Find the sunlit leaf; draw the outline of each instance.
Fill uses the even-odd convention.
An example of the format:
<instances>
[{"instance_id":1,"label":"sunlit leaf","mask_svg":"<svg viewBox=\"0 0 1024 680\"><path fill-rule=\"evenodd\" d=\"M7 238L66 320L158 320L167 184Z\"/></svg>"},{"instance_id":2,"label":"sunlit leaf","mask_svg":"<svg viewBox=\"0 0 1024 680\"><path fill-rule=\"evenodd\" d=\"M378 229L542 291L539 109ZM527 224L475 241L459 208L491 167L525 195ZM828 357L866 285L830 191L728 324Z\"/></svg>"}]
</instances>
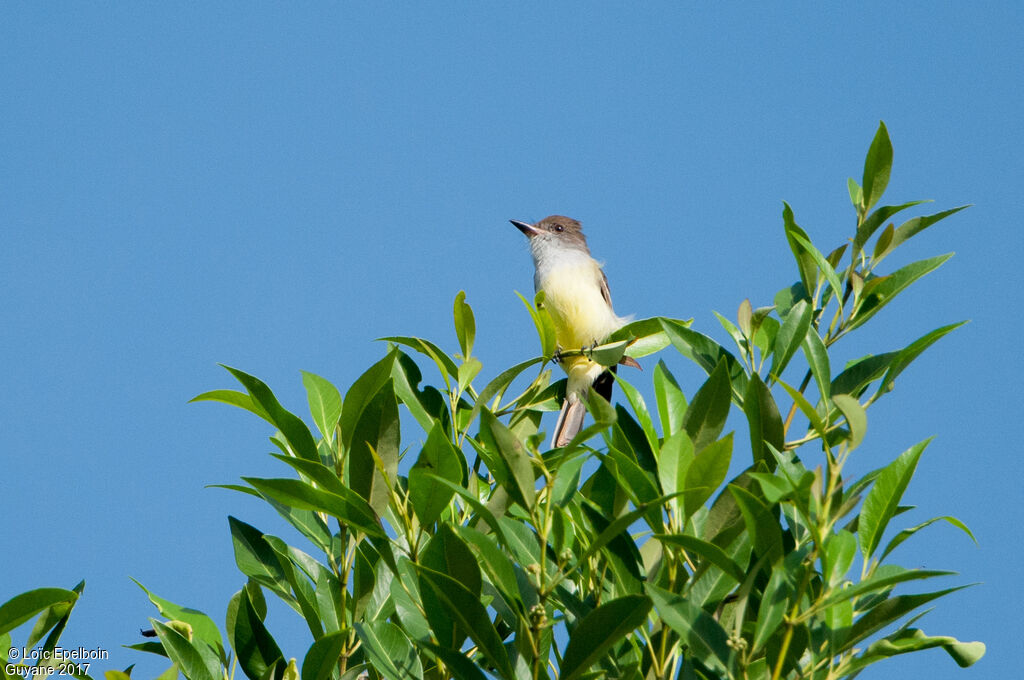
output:
<instances>
[{"instance_id":1,"label":"sunlit leaf","mask_svg":"<svg viewBox=\"0 0 1024 680\"><path fill-rule=\"evenodd\" d=\"M461 351L464 360L468 360L471 355L475 337L476 328L474 315L471 308L465 301L465 292L460 290L456 295L453 306L454 326Z\"/></svg>"},{"instance_id":2,"label":"sunlit leaf","mask_svg":"<svg viewBox=\"0 0 1024 680\"><path fill-rule=\"evenodd\" d=\"M889 522L896 512L899 502L915 471L919 458L931 440L930 438L915 445L903 453L894 461L883 469L876 479L863 504L858 525L862 552L865 559L870 558L874 553Z\"/></svg>"},{"instance_id":3,"label":"sunlit leaf","mask_svg":"<svg viewBox=\"0 0 1024 680\"><path fill-rule=\"evenodd\" d=\"M878 129L867 154L865 161L862 181L863 199L862 205L865 212L871 209L883 194L888 184L890 175L893 157L893 148L884 122L880 121Z\"/></svg>"}]
</instances>

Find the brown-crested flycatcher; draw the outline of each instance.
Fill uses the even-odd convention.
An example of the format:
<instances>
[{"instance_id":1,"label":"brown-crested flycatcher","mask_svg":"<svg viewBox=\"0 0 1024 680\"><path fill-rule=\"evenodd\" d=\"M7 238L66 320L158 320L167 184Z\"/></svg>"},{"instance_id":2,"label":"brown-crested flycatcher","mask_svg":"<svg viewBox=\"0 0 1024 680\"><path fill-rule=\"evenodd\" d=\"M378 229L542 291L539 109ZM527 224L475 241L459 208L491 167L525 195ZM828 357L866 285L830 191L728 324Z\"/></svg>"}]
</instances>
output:
<instances>
[{"instance_id":1,"label":"brown-crested flycatcher","mask_svg":"<svg viewBox=\"0 0 1024 680\"><path fill-rule=\"evenodd\" d=\"M533 225L515 220L509 220L528 237L535 269L534 283L536 291L544 291L544 304L553 322L559 351L585 350L601 343L630 319L615 315L606 277L599 262L592 258L579 222L568 217L553 215ZM566 395L552 439L552 447L559 447L569 443L582 427L585 411L584 399L591 386L606 399L610 399L613 379L607 368L593 361L585 352L562 358L560 362L568 377ZM625 356L620 363L640 367L634 360Z\"/></svg>"}]
</instances>

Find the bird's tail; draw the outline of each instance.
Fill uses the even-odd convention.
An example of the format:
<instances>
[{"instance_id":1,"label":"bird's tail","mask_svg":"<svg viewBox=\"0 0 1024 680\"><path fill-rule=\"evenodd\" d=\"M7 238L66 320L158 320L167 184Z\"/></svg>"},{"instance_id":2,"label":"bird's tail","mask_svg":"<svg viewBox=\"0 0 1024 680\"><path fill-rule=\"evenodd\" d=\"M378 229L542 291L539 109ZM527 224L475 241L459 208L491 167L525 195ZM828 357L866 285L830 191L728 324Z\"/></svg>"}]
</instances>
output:
<instances>
[{"instance_id":1,"label":"bird's tail","mask_svg":"<svg viewBox=\"0 0 1024 680\"><path fill-rule=\"evenodd\" d=\"M562 447L568 444L581 430L586 410L583 398L587 391L585 386L583 389L568 389L554 431L551 444L552 448ZM607 401L611 401L611 394L614 383L614 375L617 367L612 366L609 370L603 371L594 381L592 388L595 392Z\"/></svg>"}]
</instances>

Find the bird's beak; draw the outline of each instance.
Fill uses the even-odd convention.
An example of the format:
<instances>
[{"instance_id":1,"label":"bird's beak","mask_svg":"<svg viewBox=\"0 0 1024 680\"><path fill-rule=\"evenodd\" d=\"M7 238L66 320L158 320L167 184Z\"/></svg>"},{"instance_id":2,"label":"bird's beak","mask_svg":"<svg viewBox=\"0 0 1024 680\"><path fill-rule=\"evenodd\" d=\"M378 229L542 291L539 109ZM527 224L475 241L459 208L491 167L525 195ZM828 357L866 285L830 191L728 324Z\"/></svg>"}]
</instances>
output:
<instances>
[{"instance_id":1,"label":"bird's beak","mask_svg":"<svg viewBox=\"0 0 1024 680\"><path fill-rule=\"evenodd\" d=\"M541 233L541 230L530 224L516 220L511 220L509 221L528 237L532 237Z\"/></svg>"}]
</instances>

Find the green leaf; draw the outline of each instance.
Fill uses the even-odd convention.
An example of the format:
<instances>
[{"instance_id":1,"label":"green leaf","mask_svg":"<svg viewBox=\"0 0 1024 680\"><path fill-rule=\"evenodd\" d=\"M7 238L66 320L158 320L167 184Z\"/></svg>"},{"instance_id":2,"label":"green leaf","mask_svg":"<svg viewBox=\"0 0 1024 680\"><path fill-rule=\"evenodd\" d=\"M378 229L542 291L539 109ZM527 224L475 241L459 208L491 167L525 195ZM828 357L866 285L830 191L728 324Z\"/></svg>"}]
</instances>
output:
<instances>
[{"instance_id":1,"label":"green leaf","mask_svg":"<svg viewBox=\"0 0 1024 680\"><path fill-rule=\"evenodd\" d=\"M468 389L475 378L482 368L482 364L478 358L471 357L463 363L459 365L458 372L458 387L460 392L464 392Z\"/></svg>"},{"instance_id":2,"label":"green leaf","mask_svg":"<svg viewBox=\"0 0 1024 680\"><path fill-rule=\"evenodd\" d=\"M348 631L337 631L325 635L313 643L305 655L302 666L301 680L329 680L345 647L349 633Z\"/></svg>"},{"instance_id":3,"label":"green leaf","mask_svg":"<svg viewBox=\"0 0 1024 680\"><path fill-rule=\"evenodd\" d=\"M391 376L393 363L398 355L397 351L393 350L363 373L353 384L345 395L339 420L342 444L347 450L351 445L359 423L365 411L376 396L389 380Z\"/></svg>"},{"instance_id":4,"label":"green leaf","mask_svg":"<svg viewBox=\"0 0 1024 680\"><path fill-rule=\"evenodd\" d=\"M742 583L746 577L744 569L737 563L723 550L718 546L687 534L654 534L652 537L662 542L678 546L684 549L689 553L694 554L702 558L702 563L698 564L698 568L702 567L704 561L718 567L738 583Z\"/></svg>"},{"instance_id":5,"label":"green leaf","mask_svg":"<svg viewBox=\"0 0 1024 680\"><path fill-rule=\"evenodd\" d=\"M725 362L731 386L737 400L741 399L746 386L747 378L742 365L734 356L713 340L707 336L692 330L676 321L662 318L661 323L672 344L679 352L696 363L710 375L721 362Z\"/></svg>"},{"instance_id":6,"label":"green leaf","mask_svg":"<svg viewBox=\"0 0 1024 680\"><path fill-rule=\"evenodd\" d=\"M865 559L870 558L874 553L889 522L896 512L899 502L913 475L922 452L930 442L930 438L915 445L903 453L894 461L883 469L876 479L864 502L859 518L858 526L862 552Z\"/></svg>"},{"instance_id":7,"label":"green leaf","mask_svg":"<svg viewBox=\"0 0 1024 680\"><path fill-rule=\"evenodd\" d=\"M474 554L463 540L454 531L448 523L442 523L421 552L419 563L433 570L446 574L456 580L479 599L481 593L482 583L481 570Z\"/></svg>"},{"instance_id":8,"label":"green leaf","mask_svg":"<svg viewBox=\"0 0 1024 680\"><path fill-rule=\"evenodd\" d=\"M678 383L665 364L663 360L659 360L654 370L653 380L658 412L664 438L681 431L683 417L687 408L687 401Z\"/></svg>"},{"instance_id":9,"label":"green leaf","mask_svg":"<svg viewBox=\"0 0 1024 680\"><path fill-rule=\"evenodd\" d=\"M640 391L622 378L616 375L615 379L629 402L645 437L647 444L652 452L659 449L659 438L655 430L653 420ZM621 427L624 421L621 416L617 420Z\"/></svg>"},{"instance_id":10,"label":"green leaf","mask_svg":"<svg viewBox=\"0 0 1024 680\"><path fill-rule=\"evenodd\" d=\"M693 443L685 431L679 431L663 440L658 458L657 465L658 477L663 494L673 494L684 489L688 469L694 459Z\"/></svg>"},{"instance_id":11,"label":"green leaf","mask_svg":"<svg viewBox=\"0 0 1024 680\"><path fill-rule=\"evenodd\" d=\"M754 654L761 649L781 624L793 593L793 588L787 571L788 567L784 562L773 566L769 580L762 596L758 612L753 642L753 650Z\"/></svg>"},{"instance_id":12,"label":"green leaf","mask_svg":"<svg viewBox=\"0 0 1024 680\"><path fill-rule=\"evenodd\" d=\"M215 623L208 616L197 610L178 605L154 594L138 581L132 579L147 595L148 599L156 606L161 615L170 620L177 620L186 622L191 626L195 637L206 642L215 649L223 649L223 642L220 633Z\"/></svg>"},{"instance_id":13,"label":"green leaf","mask_svg":"<svg viewBox=\"0 0 1024 680\"><path fill-rule=\"evenodd\" d=\"M748 421L754 464L763 461L769 470L775 469L775 460L766 445L771 445L777 450L782 450L785 444L783 424L778 408L770 391L756 372L751 377L744 397L743 408Z\"/></svg>"},{"instance_id":14,"label":"green leaf","mask_svg":"<svg viewBox=\"0 0 1024 680\"><path fill-rule=\"evenodd\" d=\"M651 599L643 595L628 595L607 602L595 608L580 620L571 633L561 663L559 677L563 680L574 680L581 677L592 666L613 646L645 622L652 605Z\"/></svg>"},{"instance_id":15,"label":"green leaf","mask_svg":"<svg viewBox=\"0 0 1024 680\"><path fill-rule=\"evenodd\" d=\"M619 341L609 342L582 351L591 359L595 362L603 366L610 367L617 365L625 354L630 343L629 339Z\"/></svg>"},{"instance_id":16,"label":"green leaf","mask_svg":"<svg viewBox=\"0 0 1024 680\"><path fill-rule=\"evenodd\" d=\"M303 381L307 394L311 414L324 439L329 442L333 440L334 434L341 412L341 395L335 386L325 379L313 373L302 371Z\"/></svg>"},{"instance_id":17,"label":"green leaf","mask_svg":"<svg viewBox=\"0 0 1024 680\"><path fill-rule=\"evenodd\" d=\"M860 211L863 201L863 192L859 184L852 178L848 178L848 191L852 205Z\"/></svg>"},{"instance_id":18,"label":"green leaf","mask_svg":"<svg viewBox=\"0 0 1024 680\"><path fill-rule=\"evenodd\" d=\"M853 600L867 594L890 589L897 584L917 580L921 580L943 576L952 575L956 572L934 570L914 569L907 569L894 565L884 565L878 568L875 575L856 584L836 590L814 605L813 610L823 610L838 602Z\"/></svg>"},{"instance_id":19,"label":"green leaf","mask_svg":"<svg viewBox=\"0 0 1024 680\"><path fill-rule=\"evenodd\" d=\"M941 220L966 208L971 207L970 205L963 205L932 215L912 218L903 224L895 230L890 248L893 249L913 236Z\"/></svg>"},{"instance_id":20,"label":"green leaf","mask_svg":"<svg viewBox=\"0 0 1024 680\"><path fill-rule=\"evenodd\" d=\"M801 300L789 310L775 339L772 364L770 371L770 375L776 378L781 377L782 373L794 354L801 345L807 335L811 324L812 314L811 306L807 301Z\"/></svg>"},{"instance_id":21,"label":"green leaf","mask_svg":"<svg viewBox=\"0 0 1024 680\"><path fill-rule=\"evenodd\" d=\"M421 590L428 587L436 596L450 618L458 623L478 647L480 652L495 666L504 678L513 680L516 676L501 639L490 620L485 608L478 598L460 583L448 576L419 565L413 565L420 578Z\"/></svg>"},{"instance_id":22,"label":"green leaf","mask_svg":"<svg viewBox=\"0 0 1024 680\"><path fill-rule=\"evenodd\" d=\"M423 670L419 657L410 641L398 626L388 621L374 621L365 623L356 623L354 628L365 648L372 667L388 680L408 680L412 678L423 679Z\"/></svg>"},{"instance_id":23,"label":"green leaf","mask_svg":"<svg viewBox=\"0 0 1024 680\"><path fill-rule=\"evenodd\" d=\"M71 613L77 600L69 602L65 601L49 606L38 618L24 647L33 647L49 632L46 640L42 648L45 653L52 652L55 648L69 621ZM71 590L80 597L85 588L85 582L83 579ZM6 655L0 647L0 654ZM9 637L5 633L4 637Z\"/></svg>"},{"instance_id":24,"label":"green leaf","mask_svg":"<svg viewBox=\"0 0 1024 680\"><path fill-rule=\"evenodd\" d=\"M232 367L224 366L246 389L254 402L258 403L268 417L268 421L280 430L297 455L308 460L319 460L316 443L305 423L297 416L283 408L267 385L258 379Z\"/></svg>"},{"instance_id":25,"label":"green leaf","mask_svg":"<svg viewBox=\"0 0 1024 680\"><path fill-rule=\"evenodd\" d=\"M541 345L541 353L546 359L550 359L556 350L557 346L554 324L549 314L543 305L544 291L538 291L535 296L533 304L518 292L515 292L527 309L535 325Z\"/></svg>"},{"instance_id":26,"label":"green leaf","mask_svg":"<svg viewBox=\"0 0 1024 680\"><path fill-rule=\"evenodd\" d=\"M827 403L831 395L830 385L831 381L831 373L830 362L827 349L818 332L812 328L807 333L802 344L803 351L813 375L823 402Z\"/></svg>"},{"instance_id":27,"label":"green leaf","mask_svg":"<svg viewBox=\"0 0 1024 680\"><path fill-rule=\"evenodd\" d=\"M865 218L858 228L854 240L854 246L855 252L860 252L864 246L877 229L881 227L891 216L909 208L929 201L912 201L907 203L894 206L883 206L879 208Z\"/></svg>"},{"instance_id":28,"label":"green leaf","mask_svg":"<svg viewBox=\"0 0 1024 680\"><path fill-rule=\"evenodd\" d=\"M236 563L242 573L275 591L287 595L290 591L289 585L274 551L264 538L263 532L229 515L229 522Z\"/></svg>"},{"instance_id":29,"label":"green leaf","mask_svg":"<svg viewBox=\"0 0 1024 680\"><path fill-rule=\"evenodd\" d=\"M835 652L840 652L850 648L895 621L916 609L938 598L960 590L968 586L960 586L930 593L889 597L870 609L859 618L851 628L847 637Z\"/></svg>"},{"instance_id":30,"label":"green leaf","mask_svg":"<svg viewBox=\"0 0 1024 680\"><path fill-rule=\"evenodd\" d=\"M453 495L452 490L437 484L438 476L455 484L461 484L463 480L463 469L459 459L459 453L444 433L440 424L435 422L428 435L417 461L410 470L408 477L409 495L413 509L421 524L427 526L433 524L448 505Z\"/></svg>"},{"instance_id":31,"label":"green leaf","mask_svg":"<svg viewBox=\"0 0 1024 680\"><path fill-rule=\"evenodd\" d=\"M487 680L487 678L476 665L460 651L440 646L426 639L415 639L415 644L441 660L455 680Z\"/></svg>"},{"instance_id":32,"label":"green leaf","mask_svg":"<svg viewBox=\"0 0 1024 680\"><path fill-rule=\"evenodd\" d=\"M742 515L757 555L768 557L768 564L773 564L782 558L783 554L782 537L782 532L770 506L764 504L761 500L744 488L734 485L730 485L729 490L733 495Z\"/></svg>"},{"instance_id":33,"label":"green leaf","mask_svg":"<svg viewBox=\"0 0 1024 680\"><path fill-rule=\"evenodd\" d=\"M461 526L455 525L454 529L466 544L476 551L483 569L488 574L488 579L505 597L511 604L520 600L520 596L515 567L508 555L499 545L496 538L468 526Z\"/></svg>"},{"instance_id":34,"label":"green leaf","mask_svg":"<svg viewBox=\"0 0 1024 680\"><path fill-rule=\"evenodd\" d=\"M883 375L897 355L897 352L888 352L883 354L866 356L849 363L846 367L832 382L830 390L832 394L848 394L858 398L869 384Z\"/></svg>"},{"instance_id":35,"label":"green leaf","mask_svg":"<svg viewBox=\"0 0 1024 680\"><path fill-rule=\"evenodd\" d=\"M528 511L532 509L536 501L536 493L535 488L536 476L529 456L525 451L519 439L487 409L481 409L480 439L489 450L498 454L505 467L506 490L513 499Z\"/></svg>"},{"instance_id":36,"label":"green leaf","mask_svg":"<svg viewBox=\"0 0 1024 680\"><path fill-rule=\"evenodd\" d=\"M682 418L682 425L693 442L695 451L699 452L705 447L716 440L723 429L730 409L731 384L724 359L710 374L708 379L697 392Z\"/></svg>"},{"instance_id":37,"label":"green leaf","mask_svg":"<svg viewBox=\"0 0 1024 680\"><path fill-rule=\"evenodd\" d=\"M878 130L872 142L865 160L862 183L863 191L863 209L866 213L879 199L883 194L889 181L893 157L893 148L884 122L880 121Z\"/></svg>"},{"instance_id":38,"label":"green leaf","mask_svg":"<svg viewBox=\"0 0 1024 680\"><path fill-rule=\"evenodd\" d=\"M795 388L789 385L782 380L777 381L797 405L800 410L808 419L812 429L817 432L820 437L824 438L827 433L827 429L826 425L816 410L803 395Z\"/></svg>"},{"instance_id":39,"label":"green leaf","mask_svg":"<svg viewBox=\"0 0 1024 680\"><path fill-rule=\"evenodd\" d=\"M835 394L833 398L833 402L846 419L850 431L849 446L850 451L857 448L863 439L867 426L866 412L857 399L845 394Z\"/></svg>"},{"instance_id":40,"label":"green leaf","mask_svg":"<svg viewBox=\"0 0 1024 680\"><path fill-rule=\"evenodd\" d=\"M836 587L843 581L853 562L857 547L856 537L850 532L844 529L828 538L826 542L826 573L824 574L826 585L830 587Z\"/></svg>"},{"instance_id":41,"label":"green leaf","mask_svg":"<svg viewBox=\"0 0 1024 680\"><path fill-rule=\"evenodd\" d=\"M744 337L753 338L753 326L752 322L753 312L750 300L747 298L740 303L737 314L737 319L740 329Z\"/></svg>"},{"instance_id":42,"label":"green leaf","mask_svg":"<svg viewBox=\"0 0 1024 680\"><path fill-rule=\"evenodd\" d=\"M243 588L231 598L228 608L226 626L230 643L235 652L239 664L246 676L252 680L262 680L275 665L284 661L283 654L254 608L249 596L249 589Z\"/></svg>"},{"instance_id":43,"label":"green leaf","mask_svg":"<svg viewBox=\"0 0 1024 680\"><path fill-rule=\"evenodd\" d=\"M683 499L685 515L689 518L707 501L724 480L728 472L733 444L733 435L729 434L701 450L688 467L685 478L685 490Z\"/></svg>"},{"instance_id":44,"label":"green leaf","mask_svg":"<svg viewBox=\"0 0 1024 680\"><path fill-rule=\"evenodd\" d=\"M314 487L300 480L292 479L266 479L243 477L243 480L250 484L265 496L292 507L327 513L353 528L372 537L385 538L385 534L372 510L362 498L346 488L344 494L335 493Z\"/></svg>"},{"instance_id":45,"label":"green leaf","mask_svg":"<svg viewBox=\"0 0 1024 680\"><path fill-rule=\"evenodd\" d=\"M738 327L716 311L713 312L721 325L727 331L739 350L741 356L745 356L746 352L747 341ZM749 318L741 317L741 320L749 322ZM741 312L745 309L741 304L740 310Z\"/></svg>"},{"instance_id":46,"label":"green leaf","mask_svg":"<svg viewBox=\"0 0 1024 680\"><path fill-rule=\"evenodd\" d=\"M944 649L960 667L969 667L979 660L987 650L983 642L962 642L950 636L928 636L918 629L908 628L872 644L848 666L852 673L875 661L892 656L937 647Z\"/></svg>"},{"instance_id":47,"label":"green leaf","mask_svg":"<svg viewBox=\"0 0 1024 680\"><path fill-rule=\"evenodd\" d=\"M33 617L51 607L65 603L72 605L78 600L78 592L57 588L39 588L22 593L12 598L0 606L0 634L8 633Z\"/></svg>"},{"instance_id":48,"label":"green leaf","mask_svg":"<svg viewBox=\"0 0 1024 680\"><path fill-rule=\"evenodd\" d=\"M214 401L224 403L238 407L248 411L273 424L271 417L249 394L232 390L221 389L205 392L192 398L189 403L204 401Z\"/></svg>"},{"instance_id":49,"label":"green leaf","mask_svg":"<svg viewBox=\"0 0 1024 680\"><path fill-rule=\"evenodd\" d=\"M465 292L460 290L455 297L453 312L455 330L463 359L468 360L471 355L475 337L476 328L474 315L470 306L465 301Z\"/></svg>"},{"instance_id":50,"label":"green leaf","mask_svg":"<svg viewBox=\"0 0 1024 680\"><path fill-rule=\"evenodd\" d=\"M454 360L438 346L434 343L422 338L406 336L386 336L377 340L406 346L428 357L435 363L444 382L448 387L450 378L457 378L457 366ZM346 402L349 396L346 395Z\"/></svg>"},{"instance_id":51,"label":"green leaf","mask_svg":"<svg viewBox=\"0 0 1024 680\"><path fill-rule=\"evenodd\" d=\"M396 482L400 444L400 429L398 403L389 375L379 391L369 399L350 436L346 474L349 488L368 502L371 508L379 515L384 513L390 500L389 485Z\"/></svg>"},{"instance_id":52,"label":"green leaf","mask_svg":"<svg viewBox=\"0 0 1024 680\"><path fill-rule=\"evenodd\" d=\"M450 421L448 401L437 388L425 384L421 390L416 387L423 378L418 366L412 358L400 350L396 349L397 356L392 368L391 375L395 392L399 399L409 410L424 431L428 431L436 420L446 424Z\"/></svg>"},{"instance_id":53,"label":"green leaf","mask_svg":"<svg viewBox=\"0 0 1024 680\"><path fill-rule=\"evenodd\" d=\"M831 288L836 299L841 301L843 292L841 281L828 259L816 248L805 234L793 232L792 236L812 259L815 265ZM817 274L815 274L815 286L817 281Z\"/></svg>"},{"instance_id":54,"label":"green leaf","mask_svg":"<svg viewBox=\"0 0 1024 680\"><path fill-rule=\"evenodd\" d=\"M805 299L810 300L810 294L816 289L817 269L814 259L801 242L810 243L810 239L804 230L796 223L792 209L788 203L784 202L783 218L785 234L788 242L797 264L806 297Z\"/></svg>"},{"instance_id":55,"label":"green leaf","mask_svg":"<svg viewBox=\"0 0 1024 680\"><path fill-rule=\"evenodd\" d=\"M939 267L951 257L953 252L912 263L887 276L872 279L866 283L859 304L854 311L848 326L849 331L862 325L896 297L899 293L920 278Z\"/></svg>"},{"instance_id":56,"label":"green leaf","mask_svg":"<svg viewBox=\"0 0 1024 680\"><path fill-rule=\"evenodd\" d=\"M917 340L898 352L894 358L878 388L877 394L882 394L891 391L895 383L895 379L907 366L930 346L950 332L964 325L965 321L944 326L934 330Z\"/></svg>"},{"instance_id":57,"label":"green leaf","mask_svg":"<svg viewBox=\"0 0 1024 680\"><path fill-rule=\"evenodd\" d=\"M977 541L970 529L960 520L952 516L938 516L930 519L913 527L904 530L898 533L888 544L879 558L881 562L884 558L903 542L922 529L936 522L943 521L961 530L977 544Z\"/></svg>"},{"instance_id":58,"label":"green leaf","mask_svg":"<svg viewBox=\"0 0 1024 680\"><path fill-rule=\"evenodd\" d=\"M657 352L668 346L671 342L663 327L663 320L684 327L688 327L693 320L668 319L664 317L654 317L632 321L620 328L609 336L608 342L623 340L630 340L628 351L629 355L634 358L640 358Z\"/></svg>"},{"instance_id":59,"label":"green leaf","mask_svg":"<svg viewBox=\"0 0 1024 680\"><path fill-rule=\"evenodd\" d=\"M709 614L683 596L661 588L651 583L647 583L644 588L652 601L657 614L664 623L681 635L685 644L696 652L695 656L704 663L719 671L723 671L729 666L730 652L728 636L719 623Z\"/></svg>"},{"instance_id":60,"label":"green leaf","mask_svg":"<svg viewBox=\"0 0 1024 680\"><path fill-rule=\"evenodd\" d=\"M871 259L876 266L890 252L895 229L891 222L882 232L877 239Z\"/></svg>"},{"instance_id":61,"label":"green leaf","mask_svg":"<svg viewBox=\"0 0 1024 680\"><path fill-rule=\"evenodd\" d=\"M212 650L202 641L191 642L184 636L173 628L156 619L149 620L168 656L177 666L188 680L220 680L220 663L214 655L211 663L210 654ZM210 651L205 654L199 650L203 647Z\"/></svg>"}]
</instances>

